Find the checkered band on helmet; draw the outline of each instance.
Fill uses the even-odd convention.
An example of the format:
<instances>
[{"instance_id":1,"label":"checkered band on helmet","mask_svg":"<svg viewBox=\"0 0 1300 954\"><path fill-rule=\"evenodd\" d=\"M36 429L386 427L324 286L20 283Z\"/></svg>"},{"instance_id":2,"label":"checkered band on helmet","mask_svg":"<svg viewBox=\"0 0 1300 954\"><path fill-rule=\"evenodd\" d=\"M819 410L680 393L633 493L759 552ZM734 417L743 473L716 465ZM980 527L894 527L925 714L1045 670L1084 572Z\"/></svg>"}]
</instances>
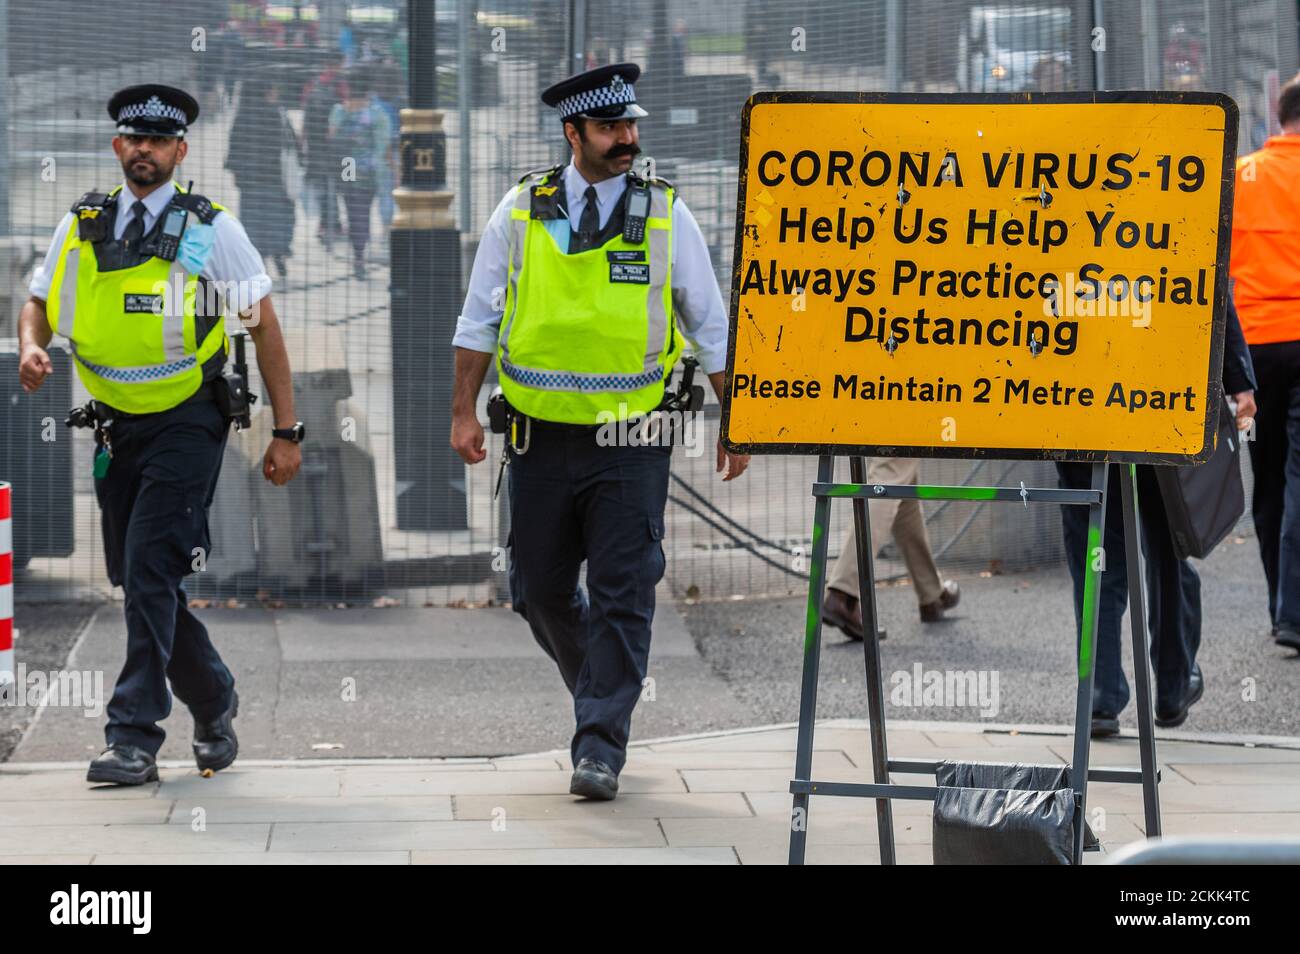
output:
<instances>
[{"instance_id":1,"label":"checkered band on helmet","mask_svg":"<svg viewBox=\"0 0 1300 954\"><path fill-rule=\"evenodd\" d=\"M609 84L592 90L583 91L561 100L556 106L562 117L566 117L581 114L594 109L610 106L636 103L633 84L625 82L621 76L615 75Z\"/></svg>"},{"instance_id":2,"label":"checkered band on helmet","mask_svg":"<svg viewBox=\"0 0 1300 954\"><path fill-rule=\"evenodd\" d=\"M160 119L169 119L184 125L188 121L185 112L181 109L165 103L158 96L151 96L147 101L138 103L128 104L118 111L117 122L127 122L137 119L155 120Z\"/></svg>"}]
</instances>

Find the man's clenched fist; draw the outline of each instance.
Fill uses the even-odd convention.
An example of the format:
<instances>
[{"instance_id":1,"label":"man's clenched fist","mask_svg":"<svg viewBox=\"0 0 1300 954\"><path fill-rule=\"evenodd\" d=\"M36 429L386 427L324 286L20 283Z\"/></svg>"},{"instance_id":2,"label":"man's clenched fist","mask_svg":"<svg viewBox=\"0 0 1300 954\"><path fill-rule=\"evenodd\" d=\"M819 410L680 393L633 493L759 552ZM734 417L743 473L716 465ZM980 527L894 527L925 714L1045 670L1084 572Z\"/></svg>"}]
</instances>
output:
<instances>
[{"instance_id":1,"label":"man's clenched fist","mask_svg":"<svg viewBox=\"0 0 1300 954\"><path fill-rule=\"evenodd\" d=\"M484 447L485 437L482 426L474 415L456 416L453 421L450 444L465 463L474 464L482 461L487 456Z\"/></svg>"},{"instance_id":2,"label":"man's clenched fist","mask_svg":"<svg viewBox=\"0 0 1300 954\"><path fill-rule=\"evenodd\" d=\"M26 392L31 393L39 389L46 377L50 375L53 371L52 363L46 351L34 345L29 345L23 349L20 359L19 370L20 383Z\"/></svg>"}]
</instances>

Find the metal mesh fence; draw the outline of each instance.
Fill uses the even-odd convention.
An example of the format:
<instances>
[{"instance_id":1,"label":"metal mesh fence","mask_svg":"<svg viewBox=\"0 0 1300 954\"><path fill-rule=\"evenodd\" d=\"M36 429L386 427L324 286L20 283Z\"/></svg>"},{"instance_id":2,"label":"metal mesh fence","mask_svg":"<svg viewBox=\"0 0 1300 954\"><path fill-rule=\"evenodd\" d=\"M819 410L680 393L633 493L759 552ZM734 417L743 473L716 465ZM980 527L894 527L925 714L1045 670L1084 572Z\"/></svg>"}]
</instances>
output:
<instances>
[{"instance_id":1,"label":"metal mesh fence","mask_svg":"<svg viewBox=\"0 0 1300 954\"><path fill-rule=\"evenodd\" d=\"M523 172L566 158L559 124L537 99L542 88L577 69L627 59L643 64L641 145L699 220L722 289L730 288L740 106L755 89L981 91L1170 88L1224 90L1241 106L1241 150L1256 149L1273 130L1277 84L1297 70L1297 4L1291 0L1056 0L995 4L956 0L720 0L706 5L675 0L496 0L287 3L141 0L111 5L75 0L0 0L0 135L5 175L0 191L0 307L15 317L57 224L79 194L122 182L104 102L117 87L156 80L189 89L203 110L175 179L228 206L263 254L293 367L298 415L309 428L302 475L286 488L270 488L259 472L271 417L263 399L250 430L231 436L211 517L214 553L188 583L191 594L222 601L474 603L505 598L503 502L493 496L500 439L490 438L488 463L464 468L447 448L453 327L480 233L501 197ZM814 462L799 458L759 458L741 481L723 486L712 470L718 415L710 394L700 448L675 452L666 546L673 592L702 598L798 592L804 587ZM14 484L15 538L22 599L108 596L87 436L63 429L62 417L86 396L64 352L54 354L56 374L37 396L20 393L13 338L0 338L1 478ZM1060 559L1060 520L1051 508L943 506L926 510L932 543L943 565L967 572L1049 565ZM1050 464L935 461L923 464L922 479L934 483L1053 484ZM431 246L411 237L428 223L392 195L411 176L429 177L449 218L435 219ZM400 111L412 105L412 76L438 111L431 127L402 144ZM848 525L848 507L834 509L833 542ZM881 576L902 571L887 548Z\"/></svg>"}]
</instances>

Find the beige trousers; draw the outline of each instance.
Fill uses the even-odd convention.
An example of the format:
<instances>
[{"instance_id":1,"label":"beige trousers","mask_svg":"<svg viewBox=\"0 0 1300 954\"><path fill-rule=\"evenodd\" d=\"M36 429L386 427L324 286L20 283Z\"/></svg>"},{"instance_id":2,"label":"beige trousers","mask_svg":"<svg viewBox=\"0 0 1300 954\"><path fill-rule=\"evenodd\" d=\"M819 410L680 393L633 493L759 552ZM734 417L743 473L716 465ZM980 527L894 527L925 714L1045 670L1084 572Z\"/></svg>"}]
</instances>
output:
<instances>
[{"instance_id":1,"label":"beige trousers","mask_svg":"<svg viewBox=\"0 0 1300 954\"><path fill-rule=\"evenodd\" d=\"M888 499L868 502L873 555L878 553L892 535L913 583L919 606L939 600L941 592L941 581L929 543L920 501L916 499ZM830 572L827 585L855 598L859 598L858 563L854 525L850 523L841 552ZM915 485L918 481L920 460L913 458L873 458L869 461L867 483L872 484L897 485Z\"/></svg>"}]
</instances>

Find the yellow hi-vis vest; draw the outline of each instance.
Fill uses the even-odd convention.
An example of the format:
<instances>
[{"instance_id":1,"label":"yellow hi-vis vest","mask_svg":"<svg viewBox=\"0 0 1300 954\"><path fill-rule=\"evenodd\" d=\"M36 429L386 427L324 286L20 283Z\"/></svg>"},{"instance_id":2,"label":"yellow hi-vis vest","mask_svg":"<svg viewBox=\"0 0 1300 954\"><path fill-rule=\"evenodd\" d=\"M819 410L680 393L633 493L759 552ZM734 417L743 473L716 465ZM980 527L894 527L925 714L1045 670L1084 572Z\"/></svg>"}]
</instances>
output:
<instances>
[{"instance_id":1,"label":"yellow hi-vis vest","mask_svg":"<svg viewBox=\"0 0 1300 954\"><path fill-rule=\"evenodd\" d=\"M515 190L509 237L509 263L505 307L498 338L497 363L502 390L512 406L533 418L563 423L594 424L640 415L659 406L667 381L683 347L673 325L671 291L672 222L673 190L657 181L649 182L651 202L643 241L629 244L620 233L596 248L571 254L559 246L545 221L530 216L534 188L564 189L558 169L525 179ZM567 220L559 220L564 230L570 229Z\"/></svg>"},{"instance_id":2,"label":"yellow hi-vis vest","mask_svg":"<svg viewBox=\"0 0 1300 954\"><path fill-rule=\"evenodd\" d=\"M101 271L93 242L81 240L77 220L73 220L55 266L45 310L52 330L68 339L79 377L92 397L126 413L151 413L173 408L195 393L203 382L205 363L219 354L221 362L229 349L217 296L206 296L218 302L218 315L196 318L201 278L187 272L180 262L151 257L137 266ZM110 200L121 189L108 193Z\"/></svg>"}]
</instances>

